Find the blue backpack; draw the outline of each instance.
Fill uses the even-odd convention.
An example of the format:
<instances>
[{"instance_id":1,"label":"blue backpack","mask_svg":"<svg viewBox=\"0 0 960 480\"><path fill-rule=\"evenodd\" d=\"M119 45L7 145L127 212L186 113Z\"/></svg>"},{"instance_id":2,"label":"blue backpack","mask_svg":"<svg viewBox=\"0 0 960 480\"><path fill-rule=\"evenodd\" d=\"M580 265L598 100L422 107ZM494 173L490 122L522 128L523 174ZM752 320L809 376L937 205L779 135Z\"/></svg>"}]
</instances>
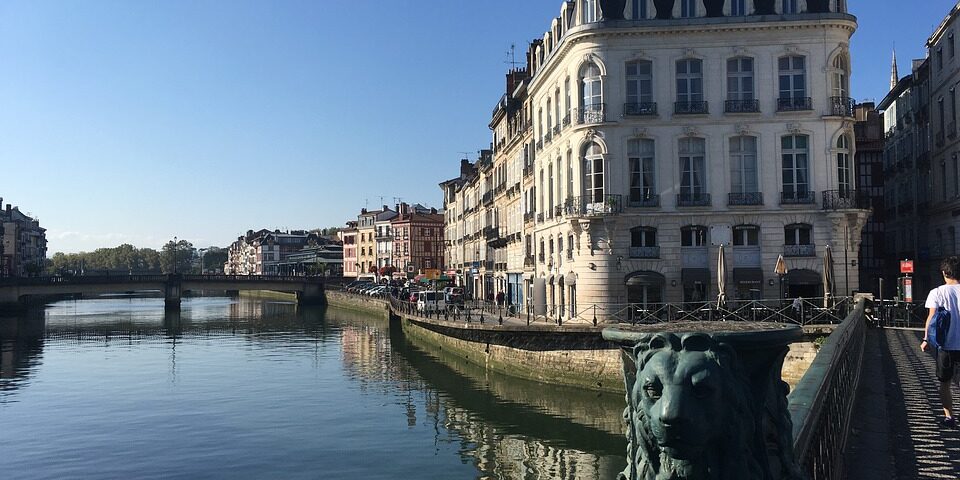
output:
<instances>
[{"instance_id":1,"label":"blue backpack","mask_svg":"<svg viewBox=\"0 0 960 480\"><path fill-rule=\"evenodd\" d=\"M933 317L930 322L927 333L927 338L928 342L937 348L942 349L945 342L950 327L951 319L950 313L942 307L938 307Z\"/></svg>"}]
</instances>

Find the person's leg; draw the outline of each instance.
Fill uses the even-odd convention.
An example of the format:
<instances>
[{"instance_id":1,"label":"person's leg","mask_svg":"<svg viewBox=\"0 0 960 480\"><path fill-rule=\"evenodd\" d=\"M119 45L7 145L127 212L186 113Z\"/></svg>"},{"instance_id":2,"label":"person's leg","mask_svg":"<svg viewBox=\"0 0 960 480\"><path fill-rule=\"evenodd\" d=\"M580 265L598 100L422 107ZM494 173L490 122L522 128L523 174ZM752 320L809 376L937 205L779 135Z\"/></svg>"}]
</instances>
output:
<instances>
[{"instance_id":1,"label":"person's leg","mask_svg":"<svg viewBox=\"0 0 960 480\"><path fill-rule=\"evenodd\" d=\"M939 391L945 417L949 418L953 417L952 412L952 400L951 383L948 379L948 381L941 381Z\"/></svg>"},{"instance_id":2,"label":"person's leg","mask_svg":"<svg viewBox=\"0 0 960 480\"><path fill-rule=\"evenodd\" d=\"M957 357L960 352L938 350L937 355L937 364L936 375L940 383L939 388L939 394L946 420L952 418L952 403L951 380L953 376Z\"/></svg>"}]
</instances>

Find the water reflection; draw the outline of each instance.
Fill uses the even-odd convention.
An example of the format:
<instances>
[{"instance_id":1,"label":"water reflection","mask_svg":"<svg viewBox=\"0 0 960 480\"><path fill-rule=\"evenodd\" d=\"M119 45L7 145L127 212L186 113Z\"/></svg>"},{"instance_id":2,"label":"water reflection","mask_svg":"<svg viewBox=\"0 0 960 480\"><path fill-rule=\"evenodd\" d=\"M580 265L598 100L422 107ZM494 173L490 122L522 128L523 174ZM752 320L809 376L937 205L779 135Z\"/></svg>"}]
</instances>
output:
<instances>
[{"instance_id":1,"label":"water reflection","mask_svg":"<svg viewBox=\"0 0 960 480\"><path fill-rule=\"evenodd\" d=\"M165 383L142 377L143 402L158 401L157 411L131 411L144 428L163 435L160 419L177 426L178 459L195 455L199 461L178 463L183 478L230 475L224 464L209 459L229 454L236 478L257 478L299 465L300 471L327 472L331 478L396 478L406 467L409 478L462 478L468 465L476 478L614 478L623 467L626 443L620 425L622 396L548 386L494 374L456 357L406 338L385 319L331 308L299 308L292 303L245 299L209 298L186 300L181 312L163 312L162 299L111 298L58 303L21 317L0 319L0 416L15 405L36 401L36 395L16 397L34 387L56 398L57 382L43 381L50 369L90 352L106 357L84 377L85 369L69 370L74 382L96 384L118 396L134 395L122 385L104 384L102 372L137 376L124 370L163 368ZM130 440L110 428L117 406L93 405L81 414L47 399L37 405L58 407L44 411L18 425L22 413L4 418L12 431L35 431L39 441L52 450L77 443L73 436L57 439L66 415L104 424L99 449L112 448L123 463L132 461L121 446ZM55 471L50 457L31 463L28 444L20 450L0 450L6 458L20 458L14 466L24 471ZM269 443L273 463L262 459L258 465L244 464L263 455L264 444L250 439L277 435L297 441L297 447ZM236 432L214 421L230 413L256 426ZM170 416L199 408L206 413L182 421ZM84 403L87 395L79 386L70 401ZM128 465L132 473L151 468L145 464ZM380 460L370 463L368 451L372 446ZM244 379L251 371L257 372L255 385ZM382 470L384 462L395 466L389 473ZM139 457L135 462L164 461ZM345 428L348 435L331 433ZM232 439L220 448L221 438ZM89 475L103 464L93 464Z\"/></svg>"}]
</instances>

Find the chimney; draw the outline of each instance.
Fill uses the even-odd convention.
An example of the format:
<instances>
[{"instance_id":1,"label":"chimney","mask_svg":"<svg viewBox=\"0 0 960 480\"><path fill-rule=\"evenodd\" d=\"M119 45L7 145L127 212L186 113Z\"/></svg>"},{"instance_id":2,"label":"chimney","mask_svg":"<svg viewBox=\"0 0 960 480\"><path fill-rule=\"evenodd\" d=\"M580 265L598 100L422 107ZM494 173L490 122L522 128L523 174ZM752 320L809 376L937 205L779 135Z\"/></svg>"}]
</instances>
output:
<instances>
[{"instance_id":1,"label":"chimney","mask_svg":"<svg viewBox=\"0 0 960 480\"><path fill-rule=\"evenodd\" d=\"M434 215L438 213L437 209L435 208L431 208L430 210L431 214L435 214Z\"/></svg>"},{"instance_id":2,"label":"chimney","mask_svg":"<svg viewBox=\"0 0 960 480\"><path fill-rule=\"evenodd\" d=\"M390 208L386 205L383 205L382 208L383 211L388 211L389 209Z\"/></svg>"},{"instance_id":3,"label":"chimney","mask_svg":"<svg viewBox=\"0 0 960 480\"><path fill-rule=\"evenodd\" d=\"M12 206L13 205L9 204L10 203L6 204L6 214L9 215L11 214Z\"/></svg>"},{"instance_id":4,"label":"chimney","mask_svg":"<svg viewBox=\"0 0 960 480\"><path fill-rule=\"evenodd\" d=\"M460 171L461 177L465 178L472 173L473 165L468 159L461 159Z\"/></svg>"},{"instance_id":5,"label":"chimney","mask_svg":"<svg viewBox=\"0 0 960 480\"><path fill-rule=\"evenodd\" d=\"M367 213L367 209L366 208L362 208L361 210L361 214L365 214Z\"/></svg>"}]
</instances>

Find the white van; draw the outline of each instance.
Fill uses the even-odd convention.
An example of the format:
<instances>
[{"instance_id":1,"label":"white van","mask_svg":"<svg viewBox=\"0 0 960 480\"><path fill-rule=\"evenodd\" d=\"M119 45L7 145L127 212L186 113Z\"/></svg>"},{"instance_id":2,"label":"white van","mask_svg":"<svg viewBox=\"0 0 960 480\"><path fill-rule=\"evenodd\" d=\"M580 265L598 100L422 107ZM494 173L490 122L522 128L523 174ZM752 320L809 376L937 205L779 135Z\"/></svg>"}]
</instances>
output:
<instances>
[{"instance_id":1,"label":"white van","mask_svg":"<svg viewBox=\"0 0 960 480\"><path fill-rule=\"evenodd\" d=\"M433 291L421 291L417 293L417 311L421 313L434 312L443 312L446 308L446 304L443 292Z\"/></svg>"}]
</instances>

